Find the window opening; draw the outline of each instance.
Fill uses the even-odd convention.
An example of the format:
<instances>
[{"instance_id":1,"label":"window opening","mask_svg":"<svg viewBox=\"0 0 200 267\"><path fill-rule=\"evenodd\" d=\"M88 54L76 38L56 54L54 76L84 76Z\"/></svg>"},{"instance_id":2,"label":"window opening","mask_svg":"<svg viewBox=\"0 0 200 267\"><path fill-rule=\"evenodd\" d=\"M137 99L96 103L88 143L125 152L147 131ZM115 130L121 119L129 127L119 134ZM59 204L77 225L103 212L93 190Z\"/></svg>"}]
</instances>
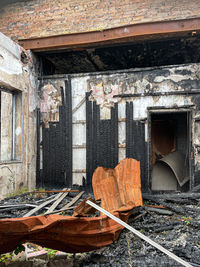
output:
<instances>
[{"instance_id":1,"label":"window opening","mask_svg":"<svg viewBox=\"0 0 200 267\"><path fill-rule=\"evenodd\" d=\"M1 162L17 160L22 160L22 94L19 92L14 92L4 89L0 89L0 160Z\"/></svg>"}]
</instances>

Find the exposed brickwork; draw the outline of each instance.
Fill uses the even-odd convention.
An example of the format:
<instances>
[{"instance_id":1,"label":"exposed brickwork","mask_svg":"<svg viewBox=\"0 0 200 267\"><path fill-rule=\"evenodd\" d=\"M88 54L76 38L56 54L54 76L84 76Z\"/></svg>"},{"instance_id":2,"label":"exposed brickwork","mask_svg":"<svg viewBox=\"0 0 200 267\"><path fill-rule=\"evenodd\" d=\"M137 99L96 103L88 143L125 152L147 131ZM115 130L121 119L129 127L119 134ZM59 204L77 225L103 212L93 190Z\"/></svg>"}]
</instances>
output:
<instances>
[{"instance_id":1,"label":"exposed brickwork","mask_svg":"<svg viewBox=\"0 0 200 267\"><path fill-rule=\"evenodd\" d=\"M28 1L21 1L17 3L5 5L2 9L0 15L0 31L16 40L19 39L24 39L57 35L61 34L74 33L89 31L101 30L126 25L144 22L160 21L165 20L172 20L189 18L200 17L200 5L199 0L142 0L86 0L32 0Z\"/></svg>"}]
</instances>

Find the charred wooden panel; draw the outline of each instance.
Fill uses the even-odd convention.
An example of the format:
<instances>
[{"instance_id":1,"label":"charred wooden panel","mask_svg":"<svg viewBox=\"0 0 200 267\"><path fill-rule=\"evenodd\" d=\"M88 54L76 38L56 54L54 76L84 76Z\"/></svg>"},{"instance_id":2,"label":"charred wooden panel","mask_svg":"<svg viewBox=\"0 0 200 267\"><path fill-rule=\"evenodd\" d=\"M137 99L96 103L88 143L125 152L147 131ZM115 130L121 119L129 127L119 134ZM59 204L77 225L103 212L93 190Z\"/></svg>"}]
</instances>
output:
<instances>
[{"instance_id":1,"label":"charred wooden panel","mask_svg":"<svg viewBox=\"0 0 200 267\"><path fill-rule=\"evenodd\" d=\"M86 177L86 181L87 185L91 186L92 184L93 162L92 164L93 152L93 121L92 106L92 102L89 101L89 93L86 93L86 148L87 146L86 153L86 168L87 172Z\"/></svg>"},{"instance_id":2,"label":"charred wooden panel","mask_svg":"<svg viewBox=\"0 0 200 267\"><path fill-rule=\"evenodd\" d=\"M86 110L87 132L87 137L86 142L87 146L86 150L87 158L87 167L86 165L87 173L87 184L91 187L91 183L92 175L95 169L99 166L109 168L113 168L117 165L118 161L118 108L117 103L111 110L111 119L107 120L100 120L100 109L96 102L91 103L88 99L88 94L87 96Z\"/></svg>"},{"instance_id":3,"label":"charred wooden panel","mask_svg":"<svg viewBox=\"0 0 200 267\"><path fill-rule=\"evenodd\" d=\"M37 109L37 122L36 120L37 126L37 150L36 154L37 152L36 159L36 183L38 186L42 186L42 182L40 174L40 111L41 110Z\"/></svg>"},{"instance_id":4,"label":"charred wooden panel","mask_svg":"<svg viewBox=\"0 0 200 267\"><path fill-rule=\"evenodd\" d=\"M72 100L71 83L71 79L69 76L68 81L65 81L65 88L66 104L65 109L66 107L66 132L65 130L66 141L65 164L66 169L65 170L66 173L67 185L71 186L72 184Z\"/></svg>"},{"instance_id":5,"label":"charred wooden panel","mask_svg":"<svg viewBox=\"0 0 200 267\"><path fill-rule=\"evenodd\" d=\"M59 108L59 122L49 122L49 128L45 128L45 124L43 123L42 131L43 163L42 176L41 180L37 179L37 186L42 185L46 187L53 187L72 186L72 106L71 85L71 81L69 80L65 82L65 93L62 87L61 90L62 104ZM39 135L39 129L38 132Z\"/></svg>"},{"instance_id":6,"label":"charred wooden panel","mask_svg":"<svg viewBox=\"0 0 200 267\"><path fill-rule=\"evenodd\" d=\"M133 118L133 103L128 103L127 101L126 106L126 157L131 158L133 158L139 161L140 161L141 175L141 182L143 191L147 191L148 190L147 177L146 155L147 147L145 141L145 126L144 122L140 121L134 121Z\"/></svg>"}]
</instances>

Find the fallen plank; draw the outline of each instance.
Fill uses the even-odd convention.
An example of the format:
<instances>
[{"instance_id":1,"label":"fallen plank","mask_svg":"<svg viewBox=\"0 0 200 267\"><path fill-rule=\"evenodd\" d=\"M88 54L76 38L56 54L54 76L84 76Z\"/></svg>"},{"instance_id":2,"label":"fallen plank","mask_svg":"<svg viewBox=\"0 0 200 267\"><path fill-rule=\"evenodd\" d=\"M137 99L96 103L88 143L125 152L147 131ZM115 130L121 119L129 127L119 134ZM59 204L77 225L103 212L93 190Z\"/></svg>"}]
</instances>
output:
<instances>
[{"instance_id":1,"label":"fallen plank","mask_svg":"<svg viewBox=\"0 0 200 267\"><path fill-rule=\"evenodd\" d=\"M157 198L153 196L151 196L145 197L147 196L143 197L143 199L152 201L163 206L164 206L169 209L175 212L176 213L185 215L184 214L186 213L185 209L181 206L176 206L173 204L167 203L163 201L165 200Z\"/></svg>"},{"instance_id":2,"label":"fallen plank","mask_svg":"<svg viewBox=\"0 0 200 267\"><path fill-rule=\"evenodd\" d=\"M34 202L37 203L38 203L46 201L50 199L52 199L56 196L54 195L52 195L46 198L40 199Z\"/></svg>"},{"instance_id":3,"label":"fallen plank","mask_svg":"<svg viewBox=\"0 0 200 267\"><path fill-rule=\"evenodd\" d=\"M157 214L166 215L173 215L173 212L169 211L170 210L163 209L152 207L144 206L146 207L144 207L146 211L156 212Z\"/></svg>"},{"instance_id":4,"label":"fallen plank","mask_svg":"<svg viewBox=\"0 0 200 267\"><path fill-rule=\"evenodd\" d=\"M53 214L60 213L60 212L68 210L69 208L70 207L78 201L84 193L84 191L83 191L81 192L77 195L77 196L72 199L72 201L71 201L67 204L61 209L60 210L56 210L50 213Z\"/></svg>"},{"instance_id":5,"label":"fallen plank","mask_svg":"<svg viewBox=\"0 0 200 267\"><path fill-rule=\"evenodd\" d=\"M79 192L79 190L55 190L51 191L33 191L29 193L58 193L73 192Z\"/></svg>"},{"instance_id":6,"label":"fallen plank","mask_svg":"<svg viewBox=\"0 0 200 267\"><path fill-rule=\"evenodd\" d=\"M38 207L36 207L24 215L23 217L28 217L34 214L38 211L46 206L51 203L56 201L62 194L63 193L58 193L60 194L57 194L54 198L44 202L45 203L41 203Z\"/></svg>"},{"instance_id":7,"label":"fallen plank","mask_svg":"<svg viewBox=\"0 0 200 267\"><path fill-rule=\"evenodd\" d=\"M81 192L75 197L67 204L60 210L64 210L69 207L76 203L81 197L85 192L83 191Z\"/></svg>"},{"instance_id":8,"label":"fallen plank","mask_svg":"<svg viewBox=\"0 0 200 267\"><path fill-rule=\"evenodd\" d=\"M133 218L131 218L129 219L129 223L133 222L142 217L146 215L147 213L148 212L143 212L145 213L140 214Z\"/></svg>"},{"instance_id":9,"label":"fallen plank","mask_svg":"<svg viewBox=\"0 0 200 267\"><path fill-rule=\"evenodd\" d=\"M20 207L18 208L26 206L29 207L36 207L37 205L25 203L23 204L13 205L11 204L7 205L9 204L5 205L1 205L0 208L0 209L9 208L13 208L14 209Z\"/></svg>"},{"instance_id":10,"label":"fallen plank","mask_svg":"<svg viewBox=\"0 0 200 267\"><path fill-rule=\"evenodd\" d=\"M63 194L59 197L61 198L59 198L51 205L47 211L46 213L45 211L45 214L49 214L53 211L55 210L55 209L63 199L67 196L69 192L64 192L66 193L61 193ZM66 189L62 190L65 191L69 191Z\"/></svg>"},{"instance_id":11,"label":"fallen plank","mask_svg":"<svg viewBox=\"0 0 200 267\"><path fill-rule=\"evenodd\" d=\"M87 200L86 203L95 208L99 211L103 213L115 221L129 230L142 239L158 249L179 263L186 267L192 267L192 265L180 258L163 247L149 238L132 227L126 223L109 212L102 208L97 205L89 200Z\"/></svg>"},{"instance_id":12,"label":"fallen plank","mask_svg":"<svg viewBox=\"0 0 200 267\"><path fill-rule=\"evenodd\" d=\"M39 205L27 204L23 204L25 205L20 205L12 207L13 206L11 206L7 208L2 208L1 207L0 212L4 212L14 210L18 210L28 208L37 208L38 206Z\"/></svg>"},{"instance_id":13,"label":"fallen plank","mask_svg":"<svg viewBox=\"0 0 200 267\"><path fill-rule=\"evenodd\" d=\"M55 210L49 213L48 214L48 215L53 214L58 214L62 212L66 212L65 211L74 209L76 206L73 206L69 207L65 209ZM46 215L46 214L45 213L45 215Z\"/></svg>"}]
</instances>

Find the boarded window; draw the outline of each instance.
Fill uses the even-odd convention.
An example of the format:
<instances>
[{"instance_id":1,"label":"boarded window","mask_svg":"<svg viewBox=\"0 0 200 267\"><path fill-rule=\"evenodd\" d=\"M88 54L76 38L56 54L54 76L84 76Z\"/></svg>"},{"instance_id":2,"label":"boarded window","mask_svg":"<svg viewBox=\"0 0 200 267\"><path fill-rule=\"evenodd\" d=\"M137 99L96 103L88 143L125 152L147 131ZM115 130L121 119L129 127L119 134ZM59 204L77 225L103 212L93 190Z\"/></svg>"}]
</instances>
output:
<instances>
[{"instance_id":1,"label":"boarded window","mask_svg":"<svg viewBox=\"0 0 200 267\"><path fill-rule=\"evenodd\" d=\"M8 91L1 90L0 93L0 161L22 160L22 105L22 98L21 93L19 93Z\"/></svg>"}]
</instances>

